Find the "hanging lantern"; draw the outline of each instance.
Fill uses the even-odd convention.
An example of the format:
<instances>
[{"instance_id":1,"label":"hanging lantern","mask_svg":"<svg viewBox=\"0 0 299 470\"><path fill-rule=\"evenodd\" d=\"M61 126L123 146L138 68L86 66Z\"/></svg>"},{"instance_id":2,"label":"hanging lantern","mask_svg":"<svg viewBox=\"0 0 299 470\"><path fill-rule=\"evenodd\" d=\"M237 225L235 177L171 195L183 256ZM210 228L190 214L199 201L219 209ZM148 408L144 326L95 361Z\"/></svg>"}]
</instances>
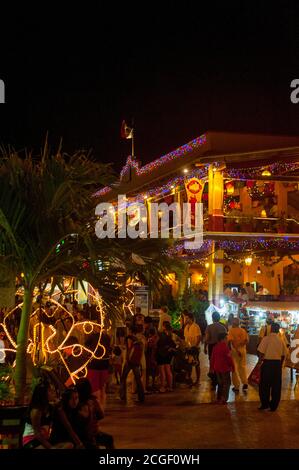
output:
<instances>
[{"instance_id":1,"label":"hanging lantern","mask_svg":"<svg viewBox=\"0 0 299 470\"><path fill-rule=\"evenodd\" d=\"M262 211L261 209L261 213L260 216L264 218L268 217L267 216L266 210L264 208Z\"/></svg>"},{"instance_id":2,"label":"hanging lantern","mask_svg":"<svg viewBox=\"0 0 299 470\"><path fill-rule=\"evenodd\" d=\"M247 256L249 257L246 257L244 261L246 266L251 266L253 260L251 256Z\"/></svg>"},{"instance_id":3,"label":"hanging lantern","mask_svg":"<svg viewBox=\"0 0 299 470\"><path fill-rule=\"evenodd\" d=\"M231 182L230 182L226 184L226 191L228 195L233 195L234 193L234 184Z\"/></svg>"}]
</instances>

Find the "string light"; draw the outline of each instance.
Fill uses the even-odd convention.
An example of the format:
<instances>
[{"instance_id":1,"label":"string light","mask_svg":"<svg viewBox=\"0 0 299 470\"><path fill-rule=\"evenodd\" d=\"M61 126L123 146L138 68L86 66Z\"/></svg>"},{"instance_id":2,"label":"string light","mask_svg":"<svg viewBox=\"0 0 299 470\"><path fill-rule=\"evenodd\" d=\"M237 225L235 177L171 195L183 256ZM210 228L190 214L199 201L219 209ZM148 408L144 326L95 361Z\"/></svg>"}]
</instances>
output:
<instances>
[{"instance_id":1,"label":"string light","mask_svg":"<svg viewBox=\"0 0 299 470\"><path fill-rule=\"evenodd\" d=\"M299 251L299 240L289 240L287 236L282 238L262 239L263 238L255 239L245 239L240 241L230 240L215 241L216 249L222 249L226 251L239 252L253 250L274 250ZM185 253L184 245L183 241L170 248L169 248L166 253L171 256L179 252L182 257L186 253L186 259L188 255L193 256L194 253L200 254L201 253L205 254L205 255L211 251L212 244L212 240L205 240L201 247L199 249L189 250Z\"/></svg>"},{"instance_id":2,"label":"string light","mask_svg":"<svg viewBox=\"0 0 299 470\"><path fill-rule=\"evenodd\" d=\"M241 179L248 180L246 179L254 180L258 179L259 176L261 176L263 171L258 164L254 167L241 169L227 169L227 176L233 178L237 179ZM295 171L299 168L299 162L290 163L280 162L276 162L268 165L268 171L273 175L281 175L284 173Z\"/></svg>"},{"instance_id":3,"label":"string light","mask_svg":"<svg viewBox=\"0 0 299 470\"><path fill-rule=\"evenodd\" d=\"M105 312L103 300L91 285L89 285L88 297L96 304L96 309L99 315L98 322L88 321L76 321L72 313L65 309L64 306L54 299L55 293L48 296L56 306L55 312L60 309L66 313L71 321L71 326L68 331L66 336L58 346L51 348L51 343L57 335L57 329L52 325L46 325L40 321L33 326L33 338L29 337L27 349L27 353L31 355L34 366L38 363L46 363L49 355L58 354L72 381L74 384L78 377L87 376L87 365L94 359L102 359L106 352L105 347L101 344L101 340L105 322ZM93 351L87 347L77 343L70 345L65 345L69 338L74 335L74 329L82 327L85 334L91 334L96 328L100 329L97 343ZM3 321L0 325L4 330L7 337L12 347L5 348L4 351L16 353L17 346L16 341L10 333L7 324L10 317L17 309L23 307L21 303L5 314ZM81 357L84 353L88 354L82 365L75 370L70 370L66 361L63 355L63 351L71 347L72 349L72 355L75 357ZM34 310L30 316L31 322L35 316L40 313L47 313L43 307L39 307ZM68 290L64 294L72 292L77 295L79 291L71 290L73 280L69 283ZM109 325L108 332L111 328L111 321L109 321ZM95 353L99 348L99 353ZM38 293L37 289L34 293ZM45 291L45 295L49 292Z\"/></svg>"},{"instance_id":4,"label":"string light","mask_svg":"<svg viewBox=\"0 0 299 470\"><path fill-rule=\"evenodd\" d=\"M141 168L138 161L129 156L127 160L126 164L122 170L120 176L120 180L129 171L130 167L135 169L137 176L148 174L166 164L178 158L184 157L188 154L199 148L208 141L205 134L198 137L192 141L165 155L142 167ZM102 196L106 194L113 189L109 187L104 187L95 194L95 196Z\"/></svg>"}]
</instances>

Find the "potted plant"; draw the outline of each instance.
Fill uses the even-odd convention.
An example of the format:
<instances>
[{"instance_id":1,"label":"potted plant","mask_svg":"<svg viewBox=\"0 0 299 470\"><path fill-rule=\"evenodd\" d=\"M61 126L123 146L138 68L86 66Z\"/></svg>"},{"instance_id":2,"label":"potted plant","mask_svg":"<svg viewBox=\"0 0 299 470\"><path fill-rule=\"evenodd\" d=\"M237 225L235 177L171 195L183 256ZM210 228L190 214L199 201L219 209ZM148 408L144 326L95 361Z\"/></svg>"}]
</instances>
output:
<instances>
[{"instance_id":1,"label":"potted plant","mask_svg":"<svg viewBox=\"0 0 299 470\"><path fill-rule=\"evenodd\" d=\"M14 405L15 403L15 392L13 384L12 371L12 367L7 365L5 365L0 368L0 406L5 406Z\"/></svg>"},{"instance_id":2,"label":"potted plant","mask_svg":"<svg viewBox=\"0 0 299 470\"><path fill-rule=\"evenodd\" d=\"M0 449L4 449L17 448L21 446L22 433L25 414L27 410L27 406L17 406L15 403L15 389L13 379L13 371L12 367L8 365L5 365L0 368Z\"/></svg>"}]
</instances>

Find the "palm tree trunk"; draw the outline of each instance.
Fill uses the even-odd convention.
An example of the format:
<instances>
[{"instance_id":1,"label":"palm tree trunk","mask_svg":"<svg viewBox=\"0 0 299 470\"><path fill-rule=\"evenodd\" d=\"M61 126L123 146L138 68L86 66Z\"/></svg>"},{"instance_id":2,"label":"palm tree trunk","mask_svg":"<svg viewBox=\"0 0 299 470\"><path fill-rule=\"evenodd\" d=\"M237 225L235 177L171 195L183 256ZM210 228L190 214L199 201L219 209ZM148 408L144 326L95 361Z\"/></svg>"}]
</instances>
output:
<instances>
[{"instance_id":1,"label":"palm tree trunk","mask_svg":"<svg viewBox=\"0 0 299 470\"><path fill-rule=\"evenodd\" d=\"M20 324L17 339L16 367L15 374L16 399L18 403L22 403L24 399L26 383L26 371L27 348L29 329L30 316L32 309L33 297L33 293L31 289L26 289L25 287L24 293L23 304Z\"/></svg>"}]
</instances>

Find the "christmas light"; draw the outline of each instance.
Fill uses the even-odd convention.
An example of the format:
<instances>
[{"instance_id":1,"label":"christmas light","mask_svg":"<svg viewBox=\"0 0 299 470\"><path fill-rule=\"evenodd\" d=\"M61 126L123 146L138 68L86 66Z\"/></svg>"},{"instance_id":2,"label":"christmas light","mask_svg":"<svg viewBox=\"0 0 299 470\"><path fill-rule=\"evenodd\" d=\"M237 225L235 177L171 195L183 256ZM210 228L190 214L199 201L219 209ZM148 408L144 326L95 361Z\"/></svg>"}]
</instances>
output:
<instances>
[{"instance_id":1,"label":"christmas light","mask_svg":"<svg viewBox=\"0 0 299 470\"><path fill-rule=\"evenodd\" d=\"M257 177L262 176L262 169L257 162L255 166L249 168L237 169L227 169L227 176L232 178L245 180L248 179L255 180L259 178ZM276 162L268 165L268 170L272 175L280 175L297 170L299 167L299 162L290 163L280 162Z\"/></svg>"},{"instance_id":2,"label":"christmas light","mask_svg":"<svg viewBox=\"0 0 299 470\"><path fill-rule=\"evenodd\" d=\"M205 144L207 140L205 135L201 135L203 136L198 137L192 141L165 155L142 167L140 167L139 162L130 156L128 158L125 166L122 170L120 176L120 180L129 171L130 167L135 169L137 176L138 176L150 173L160 167L174 160L185 156ZM110 187L104 187L95 194L95 196L102 196L106 194L113 189Z\"/></svg>"},{"instance_id":3,"label":"christmas light","mask_svg":"<svg viewBox=\"0 0 299 470\"><path fill-rule=\"evenodd\" d=\"M256 239L246 239L238 241L232 240L225 240L215 241L216 249L222 249L229 252L240 252L254 250L282 250L294 252L295 251L299 251L299 240L289 240L287 236L282 238L278 238L264 239L260 238ZM193 256L194 253L199 254L201 253L206 256L211 250L212 244L212 240L205 240L200 249L192 250L188 250L188 253L184 253L184 243L180 242L166 251L169 256L179 253L181 257Z\"/></svg>"},{"instance_id":4,"label":"christmas light","mask_svg":"<svg viewBox=\"0 0 299 470\"><path fill-rule=\"evenodd\" d=\"M248 256L250 257L245 258L244 263L245 261L245 265L249 267L250 266L251 266L253 260L252 257Z\"/></svg>"},{"instance_id":5,"label":"christmas light","mask_svg":"<svg viewBox=\"0 0 299 470\"><path fill-rule=\"evenodd\" d=\"M94 359L101 360L104 356L106 351L105 347L101 344L101 339L105 321L105 313L103 301L101 297L90 284L89 287L88 296L96 305L96 309L99 314L98 322L86 321L76 321L72 313L67 310L58 302L54 298L57 294L47 295L56 307L55 312L60 309L66 313L72 322L66 336L58 346L51 348L51 341L56 338L57 332L56 328L52 325L44 324L41 320L33 325L33 338L28 337L27 353L31 355L34 366L40 363L46 364L49 355L58 354L68 373L73 384L81 376L86 376L88 363ZM85 334L91 334L96 328L100 330L97 345L93 351L86 347L77 343L70 345L65 344L71 336L75 336L74 330L81 327ZM16 353L17 346L16 341L10 333L7 325L10 316L14 313L17 308L21 308L23 304L21 303L5 314L3 321L0 325L4 330L11 347L5 348L4 351L12 352ZM72 348L72 355L79 358L83 353L87 353L87 357L83 364L76 370L70 370L63 355L63 351L68 348ZM50 317L42 305L34 310L30 316L30 320L40 313L45 314ZM77 295L77 291L71 289L73 282L72 278L68 286L68 290L64 292L65 295L71 292ZM98 354L94 354L98 348L101 352ZM109 322L109 327L107 330L111 329L111 322ZM50 293L45 291L44 296ZM37 288L34 294L38 294ZM18 295L22 294L18 291Z\"/></svg>"}]
</instances>

